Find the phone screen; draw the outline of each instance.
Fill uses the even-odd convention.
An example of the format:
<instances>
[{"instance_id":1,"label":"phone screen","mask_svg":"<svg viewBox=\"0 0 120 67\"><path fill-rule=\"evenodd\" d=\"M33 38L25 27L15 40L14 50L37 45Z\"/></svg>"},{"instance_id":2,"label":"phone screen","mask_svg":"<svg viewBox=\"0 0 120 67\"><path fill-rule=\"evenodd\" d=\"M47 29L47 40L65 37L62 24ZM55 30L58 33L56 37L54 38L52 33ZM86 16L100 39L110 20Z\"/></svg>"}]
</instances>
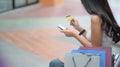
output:
<instances>
[{"instance_id":1,"label":"phone screen","mask_svg":"<svg viewBox=\"0 0 120 67\"><path fill-rule=\"evenodd\" d=\"M64 30L66 28L61 25L56 26L62 30Z\"/></svg>"}]
</instances>

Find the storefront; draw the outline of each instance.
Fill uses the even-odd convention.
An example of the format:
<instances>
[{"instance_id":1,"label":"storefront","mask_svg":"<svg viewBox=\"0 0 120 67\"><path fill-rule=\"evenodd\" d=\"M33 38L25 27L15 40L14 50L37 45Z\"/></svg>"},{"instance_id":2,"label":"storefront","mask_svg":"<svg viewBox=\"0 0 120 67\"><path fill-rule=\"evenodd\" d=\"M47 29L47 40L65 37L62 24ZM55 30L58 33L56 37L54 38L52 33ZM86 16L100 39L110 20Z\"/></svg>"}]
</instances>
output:
<instances>
[{"instance_id":1,"label":"storefront","mask_svg":"<svg viewBox=\"0 0 120 67\"><path fill-rule=\"evenodd\" d=\"M14 9L21 7L22 7L33 4L38 2L38 0L0 0L0 13L8 11Z\"/></svg>"}]
</instances>

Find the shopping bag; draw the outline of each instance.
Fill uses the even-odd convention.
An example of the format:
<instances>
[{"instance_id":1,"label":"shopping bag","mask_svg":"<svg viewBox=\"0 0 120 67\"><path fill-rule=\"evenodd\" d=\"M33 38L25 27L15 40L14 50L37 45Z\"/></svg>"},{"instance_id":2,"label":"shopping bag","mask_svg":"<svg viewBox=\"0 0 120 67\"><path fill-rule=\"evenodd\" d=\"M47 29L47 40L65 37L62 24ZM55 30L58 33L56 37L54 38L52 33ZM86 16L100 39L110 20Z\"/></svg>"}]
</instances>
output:
<instances>
[{"instance_id":1,"label":"shopping bag","mask_svg":"<svg viewBox=\"0 0 120 67\"><path fill-rule=\"evenodd\" d=\"M95 55L93 54L99 54L100 56L100 67L106 67L106 52L102 50L72 50L72 53L80 53L91 54Z\"/></svg>"},{"instance_id":2,"label":"shopping bag","mask_svg":"<svg viewBox=\"0 0 120 67\"><path fill-rule=\"evenodd\" d=\"M110 47L81 47L78 49L85 50L102 50L106 51L106 67L112 67L112 48Z\"/></svg>"},{"instance_id":3,"label":"shopping bag","mask_svg":"<svg viewBox=\"0 0 120 67\"><path fill-rule=\"evenodd\" d=\"M67 67L100 67L100 56L96 54L92 55L94 54L90 54L76 53L67 53L66 55L65 53L64 60L64 66Z\"/></svg>"},{"instance_id":4,"label":"shopping bag","mask_svg":"<svg viewBox=\"0 0 120 67\"><path fill-rule=\"evenodd\" d=\"M114 64L113 62L114 67L120 67L120 54L114 54Z\"/></svg>"}]
</instances>

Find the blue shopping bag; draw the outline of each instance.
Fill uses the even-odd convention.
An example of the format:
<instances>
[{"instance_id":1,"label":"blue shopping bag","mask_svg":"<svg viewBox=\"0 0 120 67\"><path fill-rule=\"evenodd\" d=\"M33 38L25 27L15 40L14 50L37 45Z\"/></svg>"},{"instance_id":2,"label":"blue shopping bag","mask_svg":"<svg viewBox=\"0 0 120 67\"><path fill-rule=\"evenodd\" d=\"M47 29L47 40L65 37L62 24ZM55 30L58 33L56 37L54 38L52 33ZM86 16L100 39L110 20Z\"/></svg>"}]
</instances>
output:
<instances>
[{"instance_id":1,"label":"blue shopping bag","mask_svg":"<svg viewBox=\"0 0 120 67\"><path fill-rule=\"evenodd\" d=\"M95 55L93 54L99 54L100 56L100 67L106 67L106 52L102 50L72 50L72 53L81 53L93 55L91 54Z\"/></svg>"}]
</instances>

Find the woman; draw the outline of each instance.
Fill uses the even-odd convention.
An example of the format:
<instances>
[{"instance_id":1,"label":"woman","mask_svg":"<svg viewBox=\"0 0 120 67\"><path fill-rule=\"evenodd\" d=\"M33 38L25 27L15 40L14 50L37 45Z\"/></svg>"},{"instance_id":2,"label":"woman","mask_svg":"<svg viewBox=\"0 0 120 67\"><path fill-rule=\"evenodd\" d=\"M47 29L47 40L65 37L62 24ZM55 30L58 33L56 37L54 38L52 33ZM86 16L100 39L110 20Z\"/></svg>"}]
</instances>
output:
<instances>
[{"instance_id":1,"label":"woman","mask_svg":"<svg viewBox=\"0 0 120 67\"><path fill-rule=\"evenodd\" d=\"M112 46L111 42L114 42L115 44L119 42L120 40L120 28L115 19L112 12L110 7L107 1L108 0L81 0L82 3L87 12L91 15L91 32L85 31L78 23L75 19L71 21L70 25L71 24L74 28L68 28L62 31L60 32L62 32L68 37L73 37L77 39L83 46L92 47L96 46L94 47L108 46ZM50 66L51 67L58 67L61 65L57 64L53 61L59 60L60 59L55 59L57 60L51 61ZM110 40L107 42L103 41L107 38ZM89 34L89 32L91 36L89 39L87 35ZM64 67L63 62L59 61L62 62L59 64L62 64ZM55 65L57 66L54 66Z\"/></svg>"}]
</instances>

